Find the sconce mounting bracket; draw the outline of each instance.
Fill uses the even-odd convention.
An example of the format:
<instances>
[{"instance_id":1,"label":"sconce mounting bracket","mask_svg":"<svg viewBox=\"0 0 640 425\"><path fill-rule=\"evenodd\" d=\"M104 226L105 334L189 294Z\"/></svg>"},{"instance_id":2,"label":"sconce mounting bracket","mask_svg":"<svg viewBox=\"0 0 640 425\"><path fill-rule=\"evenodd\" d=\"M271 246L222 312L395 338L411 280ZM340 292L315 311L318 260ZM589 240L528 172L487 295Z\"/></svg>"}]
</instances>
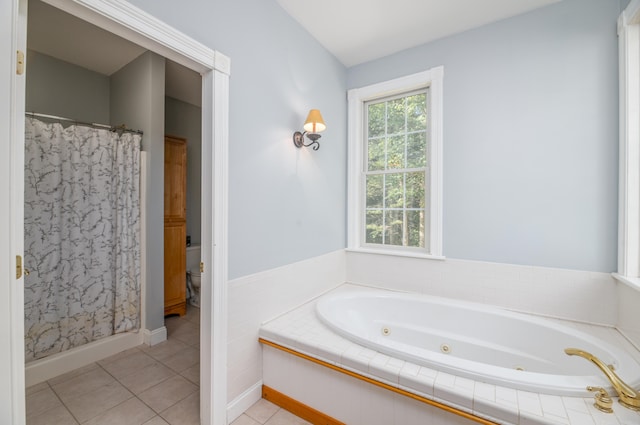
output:
<instances>
[{"instance_id":1,"label":"sconce mounting bracket","mask_svg":"<svg viewBox=\"0 0 640 425\"><path fill-rule=\"evenodd\" d=\"M321 137L320 134L315 133L303 132L296 131L293 135L293 142L295 146L299 148L303 147L311 147L316 151L319 149L320 145L317 140ZM306 145L304 140L305 135L312 141Z\"/></svg>"}]
</instances>

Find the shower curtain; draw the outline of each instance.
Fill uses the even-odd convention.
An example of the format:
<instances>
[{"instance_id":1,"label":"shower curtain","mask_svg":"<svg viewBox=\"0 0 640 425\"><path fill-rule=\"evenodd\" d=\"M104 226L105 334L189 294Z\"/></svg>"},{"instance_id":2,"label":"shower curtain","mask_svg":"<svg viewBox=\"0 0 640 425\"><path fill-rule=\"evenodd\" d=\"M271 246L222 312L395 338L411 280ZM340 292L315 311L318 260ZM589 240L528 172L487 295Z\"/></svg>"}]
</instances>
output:
<instances>
[{"instance_id":1,"label":"shower curtain","mask_svg":"<svg viewBox=\"0 0 640 425\"><path fill-rule=\"evenodd\" d=\"M120 135L108 130L76 125L64 128L60 123L46 123L31 117L26 118L25 144L25 266L31 273L25 277L25 357L28 362L119 333L139 328L140 301L140 135L125 132Z\"/></svg>"}]
</instances>

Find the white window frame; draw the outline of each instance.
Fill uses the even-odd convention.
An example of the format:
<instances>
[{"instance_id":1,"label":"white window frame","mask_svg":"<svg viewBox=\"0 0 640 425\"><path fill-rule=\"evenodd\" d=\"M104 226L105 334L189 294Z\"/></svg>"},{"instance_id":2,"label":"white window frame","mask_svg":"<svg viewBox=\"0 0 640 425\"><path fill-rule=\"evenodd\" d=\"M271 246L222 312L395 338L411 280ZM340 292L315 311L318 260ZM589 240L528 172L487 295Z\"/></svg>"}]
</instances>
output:
<instances>
[{"instance_id":1,"label":"white window frame","mask_svg":"<svg viewBox=\"0 0 640 425\"><path fill-rule=\"evenodd\" d=\"M618 273L613 274L617 279L640 291L640 0L632 0L618 19L619 53L619 112L620 116L619 141L619 214L618 250Z\"/></svg>"},{"instance_id":2,"label":"white window frame","mask_svg":"<svg viewBox=\"0 0 640 425\"><path fill-rule=\"evenodd\" d=\"M348 91L348 239L347 250L353 251L435 259L444 259L442 251L442 203L443 127L443 80L444 68L440 66L418 73ZM429 87L428 103L429 125L429 177L430 186L427 190L429 210L429 237L428 246L417 251L415 247L406 247L370 244L364 244L364 210L365 206L364 187L364 148L365 115L364 104L369 101L388 97L424 88Z\"/></svg>"}]
</instances>

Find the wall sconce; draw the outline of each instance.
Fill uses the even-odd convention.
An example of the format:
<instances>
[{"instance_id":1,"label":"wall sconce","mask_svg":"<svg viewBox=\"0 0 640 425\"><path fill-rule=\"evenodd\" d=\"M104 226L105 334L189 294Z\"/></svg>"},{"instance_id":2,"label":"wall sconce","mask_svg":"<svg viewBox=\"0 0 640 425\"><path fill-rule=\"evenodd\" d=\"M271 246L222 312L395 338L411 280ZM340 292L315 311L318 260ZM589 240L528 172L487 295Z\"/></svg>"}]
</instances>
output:
<instances>
[{"instance_id":1,"label":"wall sconce","mask_svg":"<svg viewBox=\"0 0 640 425\"><path fill-rule=\"evenodd\" d=\"M305 121L304 127L304 132L296 131L293 135L293 141L295 146L299 148L303 147L313 147L314 150L318 150L320 146L318 140L321 136L319 133L325 130L326 126L319 110L315 109L311 109ZM305 145L304 136L306 136L311 142Z\"/></svg>"}]
</instances>

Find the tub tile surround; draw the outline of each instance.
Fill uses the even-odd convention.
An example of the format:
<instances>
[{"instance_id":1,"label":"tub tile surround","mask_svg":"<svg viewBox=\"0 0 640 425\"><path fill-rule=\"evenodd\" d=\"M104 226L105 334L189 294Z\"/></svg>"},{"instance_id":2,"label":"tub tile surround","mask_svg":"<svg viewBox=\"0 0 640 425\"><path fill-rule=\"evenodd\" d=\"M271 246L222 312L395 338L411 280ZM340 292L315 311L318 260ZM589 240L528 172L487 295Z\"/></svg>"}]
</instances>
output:
<instances>
[{"instance_id":1,"label":"tub tile surround","mask_svg":"<svg viewBox=\"0 0 640 425\"><path fill-rule=\"evenodd\" d=\"M228 284L228 386L229 402L228 406L229 418L232 420L254 403L261 397L260 386L262 379L262 351L257 339L261 324L297 307L344 282L345 274L345 253L343 249L334 252L285 266L232 280Z\"/></svg>"},{"instance_id":2,"label":"tub tile surround","mask_svg":"<svg viewBox=\"0 0 640 425\"><path fill-rule=\"evenodd\" d=\"M260 398L260 386L263 380L262 351L257 341L258 331L261 324L297 307L331 289L348 282L387 289L421 293L488 304L527 313L616 327L640 349L640 292L614 281L610 274L452 259L440 260L427 260L338 250L324 255L229 281L229 321L228 412L231 419L239 415ZM373 355L367 351L359 352L356 347L342 354L345 364L358 361L358 356ZM430 385L422 381L419 385ZM492 402L481 400L488 405Z\"/></svg>"},{"instance_id":3,"label":"tub tile surround","mask_svg":"<svg viewBox=\"0 0 640 425\"><path fill-rule=\"evenodd\" d=\"M347 267L346 282L394 290L421 293L493 305L521 312L611 326L616 325L618 318L618 298L615 281L610 274L593 272L453 259L425 261L420 259L365 253L347 252Z\"/></svg>"},{"instance_id":4,"label":"tub tile surround","mask_svg":"<svg viewBox=\"0 0 640 425\"><path fill-rule=\"evenodd\" d=\"M617 283L618 303L618 317L616 326L640 351L640 291L619 282Z\"/></svg>"},{"instance_id":5,"label":"tub tile surround","mask_svg":"<svg viewBox=\"0 0 640 425\"><path fill-rule=\"evenodd\" d=\"M593 398L554 396L512 389L474 381L395 359L360 346L337 335L321 323L315 313L315 302L312 301L263 325L260 331L260 337L378 381L425 397L500 423L526 425L547 425L552 424L575 425L605 424L630 425L640 423L640 413L631 411L615 403L614 414L604 414L593 407ZM562 321L563 325L573 327L623 347L640 363L640 354L615 328L567 321ZM333 291L347 290L354 285L346 284ZM265 384L269 385L266 378L274 373L265 370Z\"/></svg>"}]
</instances>

